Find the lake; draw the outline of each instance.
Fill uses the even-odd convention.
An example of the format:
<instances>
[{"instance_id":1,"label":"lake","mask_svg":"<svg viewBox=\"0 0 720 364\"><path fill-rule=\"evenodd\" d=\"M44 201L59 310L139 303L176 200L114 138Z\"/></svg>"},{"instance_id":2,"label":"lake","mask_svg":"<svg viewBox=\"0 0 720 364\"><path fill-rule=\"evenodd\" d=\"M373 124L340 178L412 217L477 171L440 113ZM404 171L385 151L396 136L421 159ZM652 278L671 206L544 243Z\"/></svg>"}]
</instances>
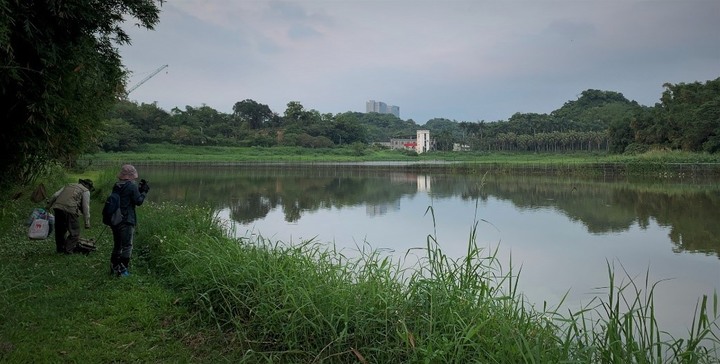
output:
<instances>
[{"instance_id":1,"label":"lake","mask_svg":"<svg viewBox=\"0 0 720 364\"><path fill-rule=\"evenodd\" d=\"M266 239L292 244L310 240L335 247L349 257L364 249L374 249L399 259L421 255L430 235L448 257L464 257L474 226L476 242L490 253L496 248L504 271L509 268L511 259L514 273L521 269L519 288L530 303L541 309L544 301L550 306L557 305L567 292L564 307L575 309L588 302L608 285L608 264L614 267L617 282L631 278L644 290L646 274L651 284L660 281L655 292L655 311L661 328L678 337L685 337L699 299L720 290L720 188L717 181L702 178L654 176L633 178L620 176L586 178L562 176L497 174L491 171L473 175L448 173L436 168L420 172L410 170L403 164L382 163L321 165L257 164L214 166L136 164L141 177L149 180L152 188L148 201L169 201L208 204L217 209L220 217L230 222L237 237L259 235Z\"/></svg>"}]
</instances>

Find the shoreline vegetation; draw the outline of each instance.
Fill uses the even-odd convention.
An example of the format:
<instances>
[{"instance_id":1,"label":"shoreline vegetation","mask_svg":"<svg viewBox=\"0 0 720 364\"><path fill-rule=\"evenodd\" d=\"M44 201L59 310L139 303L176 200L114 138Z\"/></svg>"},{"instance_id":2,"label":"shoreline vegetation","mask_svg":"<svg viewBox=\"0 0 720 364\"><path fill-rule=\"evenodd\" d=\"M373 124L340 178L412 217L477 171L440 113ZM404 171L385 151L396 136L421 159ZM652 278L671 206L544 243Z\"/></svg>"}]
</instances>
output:
<instances>
[{"instance_id":1,"label":"shoreline vegetation","mask_svg":"<svg viewBox=\"0 0 720 364\"><path fill-rule=\"evenodd\" d=\"M703 176L720 177L720 154L698 153L658 150L638 154L570 153L553 154L545 153L431 152L419 154L412 152L373 147L359 148L355 147L333 148L265 147L239 147L187 146L153 144L144 146L137 152L104 152L82 156L77 163L80 168L95 168L129 162L140 165L155 164L215 164L228 165L243 164L334 165L353 164L357 167L385 167L410 170L446 170L458 173L520 173L574 175L653 175L661 177L686 177Z\"/></svg>"},{"instance_id":2,"label":"shoreline vegetation","mask_svg":"<svg viewBox=\"0 0 720 364\"><path fill-rule=\"evenodd\" d=\"M456 260L446 257L432 232L417 245L425 259L409 270L373 251L362 251L360 258L351 259L313 239L291 246L261 237L234 238L210 207L148 202L141 208L131 278L117 279L109 276L107 259L113 243L108 229L101 225L99 211L119 163L202 162L298 162L338 162L342 160L309 151L299 159L297 150L280 151L260 148L215 149L150 146L145 152L126 154L107 153L81 158L74 172L52 167L39 179L50 192L78 178L93 178L97 187L92 199L92 229L83 231L83 236L97 239L98 251L87 255L55 255L52 240L28 240L25 221L35 205L28 198L35 186L18 186L12 197L0 203L0 362L148 362L419 363L423 362L578 363L720 363L720 316L717 292L699 297L686 337L669 337L655 321L653 295L659 283L631 280L615 262L607 262L608 284L604 293L578 311L570 312L564 306L532 308L517 289L520 271L475 244L476 225L470 228L466 257ZM466 164L482 158L499 166L562 163L589 166L594 161L644 166L631 173L656 173L675 164L703 165L707 173L718 174L718 155L659 152L654 155L629 156L593 155L481 155L452 159ZM451 160L429 155L367 160Z\"/></svg>"}]
</instances>

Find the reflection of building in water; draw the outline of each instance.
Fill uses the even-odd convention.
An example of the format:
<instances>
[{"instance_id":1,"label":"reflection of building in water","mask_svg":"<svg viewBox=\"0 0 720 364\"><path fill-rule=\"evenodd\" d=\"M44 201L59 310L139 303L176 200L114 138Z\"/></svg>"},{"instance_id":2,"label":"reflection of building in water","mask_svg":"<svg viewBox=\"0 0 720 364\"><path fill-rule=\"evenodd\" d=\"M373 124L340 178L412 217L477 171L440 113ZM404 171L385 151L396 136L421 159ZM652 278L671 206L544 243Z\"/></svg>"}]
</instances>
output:
<instances>
[{"instance_id":1,"label":"reflection of building in water","mask_svg":"<svg viewBox=\"0 0 720 364\"><path fill-rule=\"evenodd\" d=\"M389 211L400 211L400 200L398 200L384 204L366 204L366 214L369 216L381 216L385 214Z\"/></svg>"},{"instance_id":2,"label":"reflection of building in water","mask_svg":"<svg viewBox=\"0 0 720 364\"><path fill-rule=\"evenodd\" d=\"M413 173L399 173L391 172L393 173L389 173L390 182L396 184L402 184L404 183L409 184L415 184L417 180L417 174Z\"/></svg>"},{"instance_id":3,"label":"reflection of building in water","mask_svg":"<svg viewBox=\"0 0 720 364\"><path fill-rule=\"evenodd\" d=\"M389 173L390 183L399 184L415 184L417 187L417 191L424 192L429 192L431 187L431 179L429 175L420 175L413 173Z\"/></svg>"},{"instance_id":4,"label":"reflection of building in water","mask_svg":"<svg viewBox=\"0 0 720 364\"><path fill-rule=\"evenodd\" d=\"M418 192L429 192L431 189L431 181L430 176L426 175L417 175L417 188Z\"/></svg>"}]
</instances>

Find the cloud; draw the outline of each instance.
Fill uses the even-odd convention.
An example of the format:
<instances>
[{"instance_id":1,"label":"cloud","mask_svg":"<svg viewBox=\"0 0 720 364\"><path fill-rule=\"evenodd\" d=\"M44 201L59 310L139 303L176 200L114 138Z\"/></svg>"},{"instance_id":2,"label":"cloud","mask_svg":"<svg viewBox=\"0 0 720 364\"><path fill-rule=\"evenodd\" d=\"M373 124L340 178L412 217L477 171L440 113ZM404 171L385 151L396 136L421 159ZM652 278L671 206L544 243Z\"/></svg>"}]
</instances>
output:
<instances>
[{"instance_id":1,"label":"cloud","mask_svg":"<svg viewBox=\"0 0 720 364\"><path fill-rule=\"evenodd\" d=\"M703 81L719 77L720 51L716 41L720 30L720 2L715 0L663 1L599 1L473 1L352 1L330 0L266 1L187 1L165 2L156 32L132 31L133 46L121 49L126 65L139 75L167 63L169 72L140 86L130 97L143 102L157 101L162 108L205 104L227 113L235 102L251 98L282 114L288 101L300 101L306 108L328 113L364 110L365 100L374 99L400 106L401 118L410 118L421 124L434 117L471 121L505 119L517 112L550 112L588 88L616 91L643 104L652 105L659 98L663 83Z\"/></svg>"}]
</instances>

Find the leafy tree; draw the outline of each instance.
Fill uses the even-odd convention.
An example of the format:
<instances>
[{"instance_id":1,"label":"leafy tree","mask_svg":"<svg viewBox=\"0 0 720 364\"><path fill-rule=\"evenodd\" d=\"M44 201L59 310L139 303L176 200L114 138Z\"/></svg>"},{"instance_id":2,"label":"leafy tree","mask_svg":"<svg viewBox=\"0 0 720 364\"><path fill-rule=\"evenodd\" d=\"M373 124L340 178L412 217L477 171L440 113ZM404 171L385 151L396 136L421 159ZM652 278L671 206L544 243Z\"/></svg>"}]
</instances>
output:
<instances>
[{"instance_id":1,"label":"leafy tree","mask_svg":"<svg viewBox=\"0 0 720 364\"><path fill-rule=\"evenodd\" d=\"M352 144L358 142L367 143L367 130L366 126L362 125L359 119L355 115L348 113L344 114L340 114L334 118L333 129L329 138L339 144Z\"/></svg>"},{"instance_id":2,"label":"leafy tree","mask_svg":"<svg viewBox=\"0 0 720 364\"><path fill-rule=\"evenodd\" d=\"M509 132L510 131L520 134L526 134L533 135L540 132L549 132L558 130L557 124L548 114L526 113L514 113L508 121ZM564 129L572 129L571 125L565 122Z\"/></svg>"},{"instance_id":3,"label":"leafy tree","mask_svg":"<svg viewBox=\"0 0 720 364\"><path fill-rule=\"evenodd\" d=\"M673 132L669 137L673 142L670 147L680 148L684 150L695 151L703 150L705 144L708 140L717 138L716 130L720 127L720 78L704 83L699 82L674 84L665 83L665 90L661 98L661 104L656 107L658 115L658 122L665 126L669 125L668 129Z\"/></svg>"},{"instance_id":4,"label":"leafy tree","mask_svg":"<svg viewBox=\"0 0 720 364\"><path fill-rule=\"evenodd\" d=\"M663 85L665 89L658 103L653 108L643 109L635 114L630 124L635 139L625 148L632 147L632 151L640 151L655 147L696 151L716 152L720 143L720 78L702 83L698 82L674 84L667 83Z\"/></svg>"},{"instance_id":5,"label":"leafy tree","mask_svg":"<svg viewBox=\"0 0 720 364\"><path fill-rule=\"evenodd\" d=\"M278 117L267 105L259 103L251 99L247 99L236 103L233 107L233 116L241 121L249 124L250 128L255 129L271 126L274 120Z\"/></svg>"},{"instance_id":6,"label":"leafy tree","mask_svg":"<svg viewBox=\"0 0 720 364\"><path fill-rule=\"evenodd\" d=\"M305 110L303 105L297 101L290 101L287 105L284 113L283 120L283 125L298 125L303 123L307 121L310 117L309 112Z\"/></svg>"},{"instance_id":7,"label":"leafy tree","mask_svg":"<svg viewBox=\"0 0 720 364\"><path fill-rule=\"evenodd\" d=\"M449 133L453 138L459 139L462 135L462 131L458 122L454 120L452 120L441 118L434 118L427 121L423 127L423 129L430 130L431 134L437 134L445 131Z\"/></svg>"},{"instance_id":8,"label":"leafy tree","mask_svg":"<svg viewBox=\"0 0 720 364\"><path fill-rule=\"evenodd\" d=\"M193 134L191 138L184 138L181 144L202 145L208 144L212 145L216 144L216 137L223 137L224 135L213 134L223 130L217 126L229 124L228 115L220 112L206 105L202 105L200 108L186 106L184 111L175 107L172 111L171 122L176 125L181 126L188 131ZM177 135L183 135L182 133Z\"/></svg>"},{"instance_id":9,"label":"leafy tree","mask_svg":"<svg viewBox=\"0 0 720 364\"><path fill-rule=\"evenodd\" d=\"M100 139L100 148L105 151L129 151L138 147L143 139L143 132L126 121L122 119L110 119L105 121L104 132Z\"/></svg>"},{"instance_id":10,"label":"leafy tree","mask_svg":"<svg viewBox=\"0 0 720 364\"><path fill-rule=\"evenodd\" d=\"M135 142L138 143L144 143L161 142L165 138L164 134L160 139L157 132L163 125L167 125L170 121L170 114L164 110L158 107L156 103L147 104L143 103L139 105L137 103L125 100L120 100L114 104L107 114L107 119L121 119L140 132L139 137Z\"/></svg>"},{"instance_id":11,"label":"leafy tree","mask_svg":"<svg viewBox=\"0 0 720 364\"><path fill-rule=\"evenodd\" d=\"M0 115L6 122L0 141L0 166L7 176L27 183L35 177L34 172L45 163L55 161L71 164L77 155L94 146L101 129L100 119L123 91L126 74L116 45L130 44L130 38L121 26L128 16L137 20L137 26L151 29L158 23L161 0L110 0L102 1L80 0L53 1L49 0L0 0L0 87L3 101L0 107Z\"/></svg>"},{"instance_id":12,"label":"leafy tree","mask_svg":"<svg viewBox=\"0 0 720 364\"><path fill-rule=\"evenodd\" d=\"M451 151L453 148L454 138L449 130L444 130L436 133L434 139L435 143L435 149L442 151Z\"/></svg>"},{"instance_id":13,"label":"leafy tree","mask_svg":"<svg viewBox=\"0 0 720 364\"><path fill-rule=\"evenodd\" d=\"M707 136L702 144L702 150L712 153L719 152L720 150L720 97L717 98L702 105L697 112L697 118L702 121L707 131Z\"/></svg>"},{"instance_id":14,"label":"leafy tree","mask_svg":"<svg viewBox=\"0 0 720 364\"><path fill-rule=\"evenodd\" d=\"M464 121L459 123L459 126L462 132L461 141L462 145L469 145L470 143L482 145L483 141L483 132L485 129L485 122L483 121L476 123L466 122ZM477 143L473 142L477 141Z\"/></svg>"}]
</instances>

